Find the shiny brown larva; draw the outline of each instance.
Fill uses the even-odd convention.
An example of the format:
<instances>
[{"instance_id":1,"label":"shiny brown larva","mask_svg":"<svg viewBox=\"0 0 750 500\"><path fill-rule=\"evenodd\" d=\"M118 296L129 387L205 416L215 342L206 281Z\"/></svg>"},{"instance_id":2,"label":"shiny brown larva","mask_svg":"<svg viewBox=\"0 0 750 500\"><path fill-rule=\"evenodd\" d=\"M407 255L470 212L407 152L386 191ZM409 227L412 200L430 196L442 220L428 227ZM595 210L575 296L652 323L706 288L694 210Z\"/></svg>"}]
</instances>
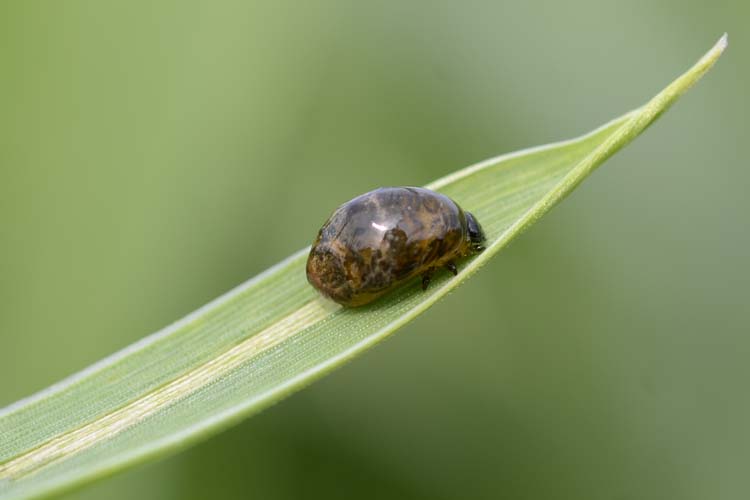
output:
<instances>
[{"instance_id":1,"label":"shiny brown larva","mask_svg":"<svg viewBox=\"0 0 750 500\"><path fill-rule=\"evenodd\" d=\"M308 281L324 295L345 306L354 307L372 302L398 285L418 275L422 276L422 288L426 289L435 270L444 267L455 275L457 271L455 260L482 251L485 237L481 226L472 214L463 210L449 197L427 189L412 187L391 187L377 189L357 197L339 207L321 228L309 254L306 269Z\"/></svg>"}]
</instances>

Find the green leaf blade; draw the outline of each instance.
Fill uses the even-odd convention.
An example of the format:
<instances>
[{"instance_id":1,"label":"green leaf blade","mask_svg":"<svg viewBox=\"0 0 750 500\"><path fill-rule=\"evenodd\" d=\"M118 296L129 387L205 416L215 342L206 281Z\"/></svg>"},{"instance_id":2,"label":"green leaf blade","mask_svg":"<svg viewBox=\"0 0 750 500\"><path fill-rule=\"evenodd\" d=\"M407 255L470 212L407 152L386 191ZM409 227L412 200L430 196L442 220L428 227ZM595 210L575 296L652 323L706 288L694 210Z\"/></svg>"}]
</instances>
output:
<instances>
[{"instance_id":1,"label":"green leaf blade","mask_svg":"<svg viewBox=\"0 0 750 500\"><path fill-rule=\"evenodd\" d=\"M413 282L367 307L347 310L318 297L303 277L307 250L303 250L180 321L39 394L0 411L0 498L27 498L51 494L189 444L226 427L284 397L390 335L462 283L509 242L561 200L606 159L641 133L712 66L726 46L726 35L700 61L647 104L582 137L494 158L436 181L427 187L446 193L479 218L488 237L487 251L462 264L459 277L439 276L425 293Z\"/></svg>"}]
</instances>

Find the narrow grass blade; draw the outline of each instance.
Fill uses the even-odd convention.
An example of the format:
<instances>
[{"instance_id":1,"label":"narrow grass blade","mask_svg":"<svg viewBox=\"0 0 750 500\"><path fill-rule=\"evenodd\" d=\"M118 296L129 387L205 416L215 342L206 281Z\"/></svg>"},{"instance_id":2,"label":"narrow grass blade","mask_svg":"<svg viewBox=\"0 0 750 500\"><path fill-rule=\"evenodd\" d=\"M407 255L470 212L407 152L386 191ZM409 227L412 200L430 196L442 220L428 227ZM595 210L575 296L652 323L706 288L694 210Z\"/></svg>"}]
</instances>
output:
<instances>
[{"instance_id":1,"label":"narrow grass blade","mask_svg":"<svg viewBox=\"0 0 750 500\"><path fill-rule=\"evenodd\" d=\"M306 248L176 323L107 358L60 383L0 411L0 499L37 497L55 493L205 438L263 408L316 379L396 331L471 276L510 241L559 202L604 161L643 131L714 64L728 43L725 35L700 61L643 106L579 138L496 157L431 183L428 187L446 193L477 216L489 237L486 251L465 263L457 277L439 276L426 293L415 282L369 306L354 310L341 308L318 297L304 279Z\"/></svg>"}]
</instances>

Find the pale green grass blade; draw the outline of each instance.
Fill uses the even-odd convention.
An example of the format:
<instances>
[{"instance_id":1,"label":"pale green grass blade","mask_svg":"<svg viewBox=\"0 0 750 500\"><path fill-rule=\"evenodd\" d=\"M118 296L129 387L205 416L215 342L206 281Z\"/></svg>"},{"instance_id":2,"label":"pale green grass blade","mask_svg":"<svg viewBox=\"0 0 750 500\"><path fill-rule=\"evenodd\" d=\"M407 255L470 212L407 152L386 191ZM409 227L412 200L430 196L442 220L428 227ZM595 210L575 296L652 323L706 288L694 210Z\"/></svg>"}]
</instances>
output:
<instances>
[{"instance_id":1,"label":"pale green grass blade","mask_svg":"<svg viewBox=\"0 0 750 500\"><path fill-rule=\"evenodd\" d=\"M42 392L0 411L0 498L24 498L48 495L178 448L225 428L305 385L394 332L471 276L506 244L568 194L603 161L643 131L714 64L726 46L726 35L695 65L645 105L580 138L493 158L428 185L451 196L480 219L488 237L488 250L462 265L459 277L438 276L427 292L422 292L417 283L405 287L370 306L354 310L344 309L320 299L304 279L305 249L178 322Z\"/></svg>"}]
</instances>

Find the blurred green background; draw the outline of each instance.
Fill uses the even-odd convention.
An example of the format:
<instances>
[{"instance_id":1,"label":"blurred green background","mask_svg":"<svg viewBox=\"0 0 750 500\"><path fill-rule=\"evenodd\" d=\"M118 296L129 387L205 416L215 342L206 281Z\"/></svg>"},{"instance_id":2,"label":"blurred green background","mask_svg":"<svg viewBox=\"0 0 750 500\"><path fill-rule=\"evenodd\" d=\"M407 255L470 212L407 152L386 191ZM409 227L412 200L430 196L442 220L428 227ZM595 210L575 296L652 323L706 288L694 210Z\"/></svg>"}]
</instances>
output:
<instances>
[{"instance_id":1,"label":"blurred green background","mask_svg":"<svg viewBox=\"0 0 750 500\"><path fill-rule=\"evenodd\" d=\"M730 32L730 49L714 70L669 113L464 286L389 341L302 392L217 437L170 458L139 467L65 496L69 499L336 498L493 499L497 498L740 499L750 495L750 341L748 323L750 214L747 130L750 45L746 39L750 5L742 1L422 2L71 2L2 2L0 18L0 407L38 390L173 321L309 243L332 208L355 195L381 185L420 185L489 156L581 134L644 102L697 59L725 31Z\"/></svg>"}]
</instances>

